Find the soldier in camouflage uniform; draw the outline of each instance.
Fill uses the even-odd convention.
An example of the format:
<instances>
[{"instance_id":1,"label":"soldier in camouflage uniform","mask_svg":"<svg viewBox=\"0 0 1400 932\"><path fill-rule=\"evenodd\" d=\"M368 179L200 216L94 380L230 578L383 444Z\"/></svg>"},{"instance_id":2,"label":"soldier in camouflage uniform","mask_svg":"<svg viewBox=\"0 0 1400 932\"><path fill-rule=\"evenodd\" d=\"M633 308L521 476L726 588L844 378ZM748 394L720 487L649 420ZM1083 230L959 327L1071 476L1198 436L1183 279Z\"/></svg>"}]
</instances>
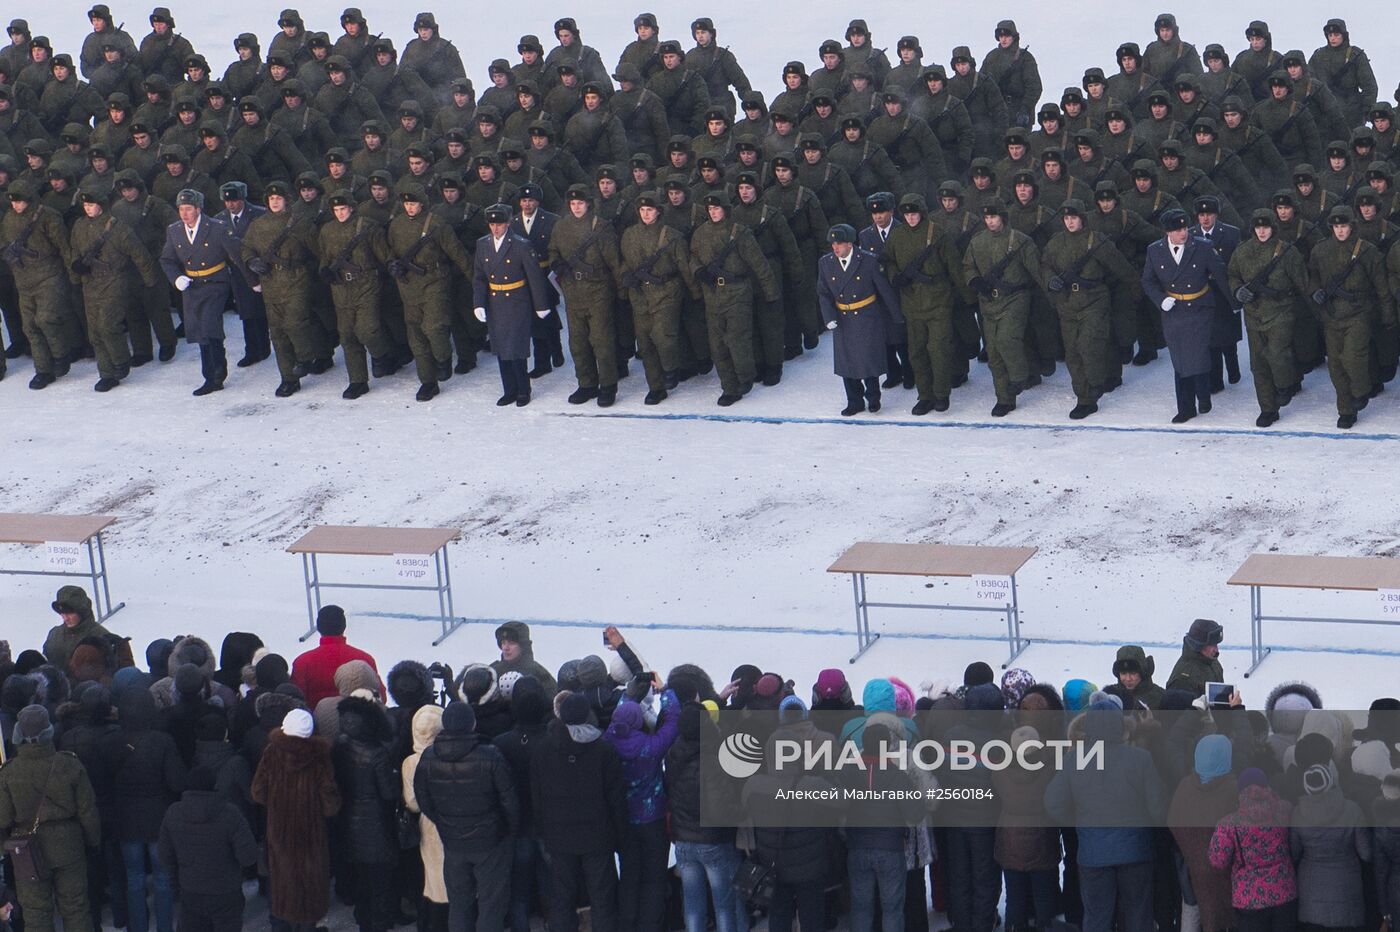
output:
<instances>
[{"instance_id":1,"label":"soldier in camouflage uniform","mask_svg":"<svg viewBox=\"0 0 1400 932\"><path fill-rule=\"evenodd\" d=\"M420 385L416 397L418 401L428 401L440 392L439 384L452 376L451 311L451 278L449 265L454 266L465 276L473 274L472 262L451 226L428 210L428 192L414 184L401 194L403 211L390 222L386 235L388 251L387 272L396 281L403 306L409 344L413 353Z\"/></svg>"},{"instance_id":2,"label":"soldier in camouflage uniform","mask_svg":"<svg viewBox=\"0 0 1400 932\"><path fill-rule=\"evenodd\" d=\"M775 301L756 301L754 313L754 354L757 376L765 386L776 386L781 380L784 357L784 306L786 294L782 292L782 282L795 280L804 274L801 255L795 238L781 210L760 200L759 180L754 172L740 172L736 182L737 202L733 204L730 218L748 226L779 284L780 297Z\"/></svg>"},{"instance_id":3,"label":"soldier in camouflage uniform","mask_svg":"<svg viewBox=\"0 0 1400 932\"><path fill-rule=\"evenodd\" d=\"M158 353L161 363L174 359L178 342L171 314L172 298L169 284L162 276L154 285L134 287L127 311L126 329L131 345L131 367L136 368L153 360L152 331L159 346ZM125 170L116 174L115 183L118 199L111 204L110 211L128 226L154 257L163 247L165 231L179 217L169 204L148 194L141 179L134 171Z\"/></svg>"},{"instance_id":4,"label":"soldier in camouflage uniform","mask_svg":"<svg viewBox=\"0 0 1400 932\"><path fill-rule=\"evenodd\" d=\"M1256 427L1269 427L1279 419L1280 408L1288 403L1302 384L1294 359L1293 342L1295 306L1310 293L1307 270L1302 253L1291 244L1276 236L1277 221L1272 210L1258 209L1251 216L1252 235L1235 250L1228 265L1229 281L1236 301L1243 305L1251 371L1260 408Z\"/></svg>"},{"instance_id":5,"label":"soldier in camouflage uniform","mask_svg":"<svg viewBox=\"0 0 1400 932\"><path fill-rule=\"evenodd\" d=\"M649 390L643 402L648 405L660 404L679 383L683 361L680 336L682 306L686 293L698 300L699 289L693 278L689 250L684 235L661 221L662 196L653 190L639 194L636 202L640 222L629 227L621 238L620 250L623 288L626 292L632 309L639 348Z\"/></svg>"},{"instance_id":6,"label":"soldier in camouflage uniform","mask_svg":"<svg viewBox=\"0 0 1400 932\"><path fill-rule=\"evenodd\" d=\"M125 330L128 310L133 301L131 270L135 271L146 288L152 290L162 277L150 252L131 229L107 209L108 196L98 191L84 190L79 196L84 215L75 225L71 235L71 272L82 289L88 338L96 353L99 378L93 390L104 393L116 387L130 372L131 353Z\"/></svg>"},{"instance_id":7,"label":"soldier in camouflage uniform","mask_svg":"<svg viewBox=\"0 0 1400 932\"><path fill-rule=\"evenodd\" d=\"M288 397L299 390L301 376L328 371L332 365L332 346L312 310L311 297L319 246L318 232L311 220L290 210L291 194L287 182L271 181L266 188L268 211L255 219L242 238L241 252L246 266L260 278L272 345L281 380L274 394L278 397Z\"/></svg>"},{"instance_id":8,"label":"soldier in camouflage uniform","mask_svg":"<svg viewBox=\"0 0 1400 932\"><path fill-rule=\"evenodd\" d=\"M328 200L333 219L324 224L319 231L319 275L330 287L336 315L337 330L344 354L349 384L341 396L349 400L357 399L369 391L370 368L366 366L366 351L370 355L374 377L387 376L398 369L392 342L381 325L381 268L390 258L383 228L369 218L355 217L355 202L349 191L333 192Z\"/></svg>"},{"instance_id":9,"label":"soldier in camouflage uniform","mask_svg":"<svg viewBox=\"0 0 1400 932\"><path fill-rule=\"evenodd\" d=\"M1336 206L1326 217L1332 235L1312 249L1309 259L1311 298L1324 327L1329 373L1336 391L1339 429L1354 427L1357 414L1381 388L1373 379L1371 352L1372 330L1372 305L1377 306L1380 325L1391 329L1397 325L1395 299L1385 275L1384 258L1378 249L1360 237L1355 230L1355 215L1350 207Z\"/></svg>"},{"instance_id":10,"label":"soldier in camouflage uniform","mask_svg":"<svg viewBox=\"0 0 1400 932\"><path fill-rule=\"evenodd\" d=\"M1085 229L1085 205L1072 198L1061 207L1065 229L1052 237L1041 258L1041 273L1043 285L1055 304L1060 318L1066 354L1066 363L1078 404L1069 412L1072 419L1082 419L1096 412L1108 378L1105 368L1110 353L1112 297L1109 286L1135 276L1134 272L1109 237Z\"/></svg>"},{"instance_id":11,"label":"soldier in camouflage uniform","mask_svg":"<svg viewBox=\"0 0 1400 932\"><path fill-rule=\"evenodd\" d=\"M984 229L973 236L963 259L963 269L968 289L978 297L984 339L997 401L991 412L993 417L1003 417L1015 410L1017 397L1022 391L1041 383L1042 377L1027 361L1027 329L1039 255L1036 245L1024 234L1012 229L1007 222L1008 214L1004 205L990 203L983 206Z\"/></svg>"},{"instance_id":12,"label":"soldier in camouflage uniform","mask_svg":"<svg viewBox=\"0 0 1400 932\"><path fill-rule=\"evenodd\" d=\"M717 404L727 407L735 403L751 390L756 374L752 343L754 301L758 299L776 301L780 298L779 284L747 226L729 219L730 202L722 192L705 195L704 201L709 221L700 225L691 236L690 251L696 267L694 274L704 294L711 352L723 389Z\"/></svg>"},{"instance_id":13,"label":"soldier in camouflage uniform","mask_svg":"<svg viewBox=\"0 0 1400 932\"><path fill-rule=\"evenodd\" d=\"M569 404L581 404L596 399L600 407L608 407L615 403L619 370L616 341L617 292L621 277L621 264L616 233L613 228L592 206L592 192L584 185L574 185L565 193L569 212L555 224L548 248L550 266L560 284L565 301L571 354L574 360L578 389L568 397Z\"/></svg>"},{"instance_id":14,"label":"soldier in camouflage uniform","mask_svg":"<svg viewBox=\"0 0 1400 932\"><path fill-rule=\"evenodd\" d=\"M32 185L23 179L11 183L8 189L9 207L0 223L0 257L10 268L18 290L21 316L36 371L29 388L43 389L70 370L70 354L80 346L80 333L69 302L68 273L72 258L68 234L59 215L41 204Z\"/></svg>"}]
</instances>

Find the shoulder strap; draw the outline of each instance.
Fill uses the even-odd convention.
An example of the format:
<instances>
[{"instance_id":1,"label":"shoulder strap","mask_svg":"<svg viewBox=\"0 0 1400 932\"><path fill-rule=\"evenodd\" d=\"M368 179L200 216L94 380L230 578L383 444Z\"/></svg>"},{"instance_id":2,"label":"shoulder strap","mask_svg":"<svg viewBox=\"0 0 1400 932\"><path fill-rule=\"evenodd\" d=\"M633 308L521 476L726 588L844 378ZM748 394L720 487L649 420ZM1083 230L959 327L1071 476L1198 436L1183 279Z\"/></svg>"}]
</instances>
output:
<instances>
[{"instance_id":1,"label":"shoulder strap","mask_svg":"<svg viewBox=\"0 0 1400 932\"><path fill-rule=\"evenodd\" d=\"M56 750L41 793L40 801L37 807L32 827L29 834L33 835L37 833L41 818L48 801L48 788L51 781L58 762L58 752Z\"/></svg>"}]
</instances>

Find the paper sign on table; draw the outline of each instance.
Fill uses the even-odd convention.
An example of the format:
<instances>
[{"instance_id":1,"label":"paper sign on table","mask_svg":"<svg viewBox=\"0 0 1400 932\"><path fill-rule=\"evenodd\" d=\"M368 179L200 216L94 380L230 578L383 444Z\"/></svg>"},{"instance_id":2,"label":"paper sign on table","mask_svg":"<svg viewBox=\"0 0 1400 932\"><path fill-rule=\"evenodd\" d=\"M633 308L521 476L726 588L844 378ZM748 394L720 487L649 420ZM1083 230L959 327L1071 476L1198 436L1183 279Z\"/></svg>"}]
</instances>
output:
<instances>
[{"instance_id":1,"label":"paper sign on table","mask_svg":"<svg viewBox=\"0 0 1400 932\"><path fill-rule=\"evenodd\" d=\"M396 554L392 557L396 576L403 579L416 580L426 580L432 568L432 556L413 554Z\"/></svg>"},{"instance_id":2,"label":"paper sign on table","mask_svg":"<svg viewBox=\"0 0 1400 932\"><path fill-rule=\"evenodd\" d=\"M81 544L76 542L59 542L49 541L44 544L45 563L50 569L66 571L78 571L81 561Z\"/></svg>"},{"instance_id":3,"label":"paper sign on table","mask_svg":"<svg viewBox=\"0 0 1400 932\"><path fill-rule=\"evenodd\" d=\"M975 601L980 604L1002 607L1010 603L1012 588L1011 576L1001 575L985 575L975 574L971 577Z\"/></svg>"},{"instance_id":4,"label":"paper sign on table","mask_svg":"<svg viewBox=\"0 0 1400 932\"><path fill-rule=\"evenodd\" d=\"M1400 619L1400 589L1381 589L1377 592L1380 617Z\"/></svg>"}]
</instances>

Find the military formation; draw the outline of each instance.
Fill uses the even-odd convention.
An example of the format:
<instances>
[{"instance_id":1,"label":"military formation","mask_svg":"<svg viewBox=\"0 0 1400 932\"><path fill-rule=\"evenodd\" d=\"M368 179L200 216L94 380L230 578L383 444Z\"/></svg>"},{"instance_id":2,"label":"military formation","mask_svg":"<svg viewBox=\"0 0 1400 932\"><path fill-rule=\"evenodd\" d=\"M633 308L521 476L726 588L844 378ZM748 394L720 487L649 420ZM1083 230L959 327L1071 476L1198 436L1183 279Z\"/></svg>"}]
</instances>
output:
<instances>
[{"instance_id":1,"label":"military formation","mask_svg":"<svg viewBox=\"0 0 1400 932\"><path fill-rule=\"evenodd\" d=\"M577 385L568 402L610 407L638 358L650 406L713 371L724 407L782 379L783 367L830 336L850 415L880 409L882 389L914 392L913 415L947 411L976 361L989 366L999 418L1064 364L1075 400L1070 419L1089 418L1132 366L1148 366L1167 348L1176 380L1176 424L1211 411L1211 396L1242 377L1237 345L1245 338L1263 428L1275 423L1310 371L1326 363L1343 427L1397 374L1400 204L1392 159L1400 124L1342 19L1327 20L1317 50L1277 52L1267 23L1250 22L1241 52L1184 41L1174 15L1158 15L1151 43L1119 45L1114 68L1087 67L1080 85L1049 93L1013 20L1002 21L980 62L968 46L953 47L947 65L927 61L917 35L878 49L863 19L781 70L782 92L765 100L706 16L690 23L690 42L664 39L654 14L637 15L632 40L611 72L568 16L554 23L552 45L522 35L513 57L492 60L480 94L432 13L418 13L403 49L351 7L332 37L285 9L266 48L255 33L238 34L222 77L158 6L138 43L100 3L76 59L15 18L0 60L0 296L10 361L32 357L31 389L45 389L81 359L96 358L99 393L114 390L138 366L175 359L179 340L199 346L202 396L221 390L229 373L223 316L236 311L244 333L241 369L274 359L279 398L332 371L340 347L349 401L410 364L423 402L494 353L506 405L528 405L533 383L571 359Z\"/></svg>"}]
</instances>

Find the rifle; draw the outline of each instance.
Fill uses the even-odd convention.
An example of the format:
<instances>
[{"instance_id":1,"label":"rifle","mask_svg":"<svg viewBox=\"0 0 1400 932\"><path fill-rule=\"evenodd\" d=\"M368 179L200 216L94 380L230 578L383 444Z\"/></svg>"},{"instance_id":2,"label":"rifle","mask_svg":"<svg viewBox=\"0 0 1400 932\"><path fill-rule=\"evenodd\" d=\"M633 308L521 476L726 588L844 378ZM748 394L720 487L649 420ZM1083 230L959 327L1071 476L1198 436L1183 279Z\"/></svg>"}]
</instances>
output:
<instances>
[{"instance_id":1,"label":"rifle","mask_svg":"<svg viewBox=\"0 0 1400 932\"><path fill-rule=\"evenodd\" d=\"M433 214L428 213L418 238L402 255L390 263L389 273L399 280L407 278L410 270L425 275L428 271L414 261L421 250L429 241L428 234L432 224Z\"/></svg>"},{"instance_id":2,"label":"rifle","mask_svg":"<svg viewBox=\"0 0 1400 932\"><path fill-rule=\"evenodd\" d=\"M1235 292L1235 297L1241 304L1247 303L1239 298L1241 290L1249 292L1251 301L1265 288L1270 277L1279 263L1290 250L1295 248L1295 244L1280 240L1275 253L1271 260L1261 271Z\"/></svg>"},{"instance_id":3,"label":"rifle","mask_svg":"<svg viewBox=\"0 0 1400 932\"><path fill-rule=\"evenodd\" d=\"M295 226L298 218L290 215L287 223L265 250L259 255L254 257L254 261L266 266L270 270L275 264L275 260L279 258L278 251L286 240ZM260 276L267 274L258 268L254 268L251 261L248 266L256 274Z\"/></svg>"},{"instance_id":4,"label":"rifle","mask_svg":"<svg viewBox=\"0 0 1400 932\"><path fill-rule=\"evenodd\" d=\"M739 244L738 229L732 229L730 238L722 249L707 263L697 271L696 278L705 283L717 283L723 271L723 265L730 255Z\"/></svg>"},{"instance_id":5,"label":"rifle","mask_svg":"<svg viewBox=\"0 0 1400 932\"><path fill-rule=\"evenodd\" d=\"M42 215L37 209L35 215L15 240L4 247L0 255L9 264L15 266L22 266L24 258L31 258L39 256L37 252L27 248L27 242L34 232Z\"/></svg>"},{"instance_id":6,"label":"rifle","mask_svg":"<svg viewBox=\"0 0 1400 932\"><path fill-rule=\"evenodd\" d=\"M97 239L71 266L72 271L80 275L87 275L91 270L91 264L98 256L112 233L116 220L115 216L109 216L102 232Z\"/></svg>"},{"instance_id":7,"label":"rifle","mask_svg":"<svg viewBox=\"0 0 1400 932\"><path fill-rule=\"evenodd\" d=\"M627 273L624 277L622 283L624 288L632 289L642 284L661 284L652 277L652 269L661 256L669 250L670 244L667 240L667 235L670 227L663 225L658 241L659 247L636 269Z\"/></svg>"},{"instance_id":8,"label":"rifle","mask_svg":"<svg viewBox=\"0 0 1400 932\"><path fill-rule=\"evenodd\" d=\"M1029 233L1024 241L1011 250L983 276L996 288L1002 287L1001 275L1009 265L1013 258L1018 255L1025 246L1034 242L1036 237L1047 224L1056 219L1057 215L1052 212Z\"/></svg>"},{"instance_id":9,"label":"rifle","mask_svg":"<svg viewBox=\"0 0 1400 932\"><path fill-rule=\"evenodd\" d=\"M1346 265L1334 275L1323 288L1315 291L1311 297L1314 302L1319 305L1325 305L1335 297L1340 290L1342 284L1350 274L1356 265L1362 252L1365 241L1358 234L1356 244Z\"/></svg>"},{"instance_id":10,"label":"rifle","mask_svg":"<svg viewBox=\"0 0 1400 932\"><path fill-rule=\"evenodd\" d=\"M608 227L602 223L601 218L595 216L592 231L576 249L565 259L552 263L551 270L560 278L573 273L576 280L582 280L583 274L590 274L593 270L593 266L581 262L588 250L601 236ZM574 265L580 265L587 271L574 271Z\"/></svg>"},{"instance_id":11,"label":"rifle","mask_svg":"<svg viewBox=\"0 0 1400 932\"><path fill-rule=\"evenodd\" d=\"M376 229L375 225L366 223L362 220L362 226L339 252L334 259L326 268L330 271L342 274L355 274L361 271L360 267L350 262L349 260L355 249ZM347 268L351 268L353 271L347 272Z\"/></svg>"},{"instance_id":12,"label":"rifle","mask_svg":"<svg viewBox=\"0 0 1400 932\"><path fill-rule=\"evenodd\" d=\"M1058 293L1064 290L1066 286L1084 283L1079 278L1080 273L1091 258L1106 244L1113 240L1106 236L1091 246L1073 263L1058 275L1052 276L1048 284L1048 290ZM1058 281L1059 287L1054 287ZM1092 232L1088 236L1093 237Z\"/></svg>"}]
</instances>

